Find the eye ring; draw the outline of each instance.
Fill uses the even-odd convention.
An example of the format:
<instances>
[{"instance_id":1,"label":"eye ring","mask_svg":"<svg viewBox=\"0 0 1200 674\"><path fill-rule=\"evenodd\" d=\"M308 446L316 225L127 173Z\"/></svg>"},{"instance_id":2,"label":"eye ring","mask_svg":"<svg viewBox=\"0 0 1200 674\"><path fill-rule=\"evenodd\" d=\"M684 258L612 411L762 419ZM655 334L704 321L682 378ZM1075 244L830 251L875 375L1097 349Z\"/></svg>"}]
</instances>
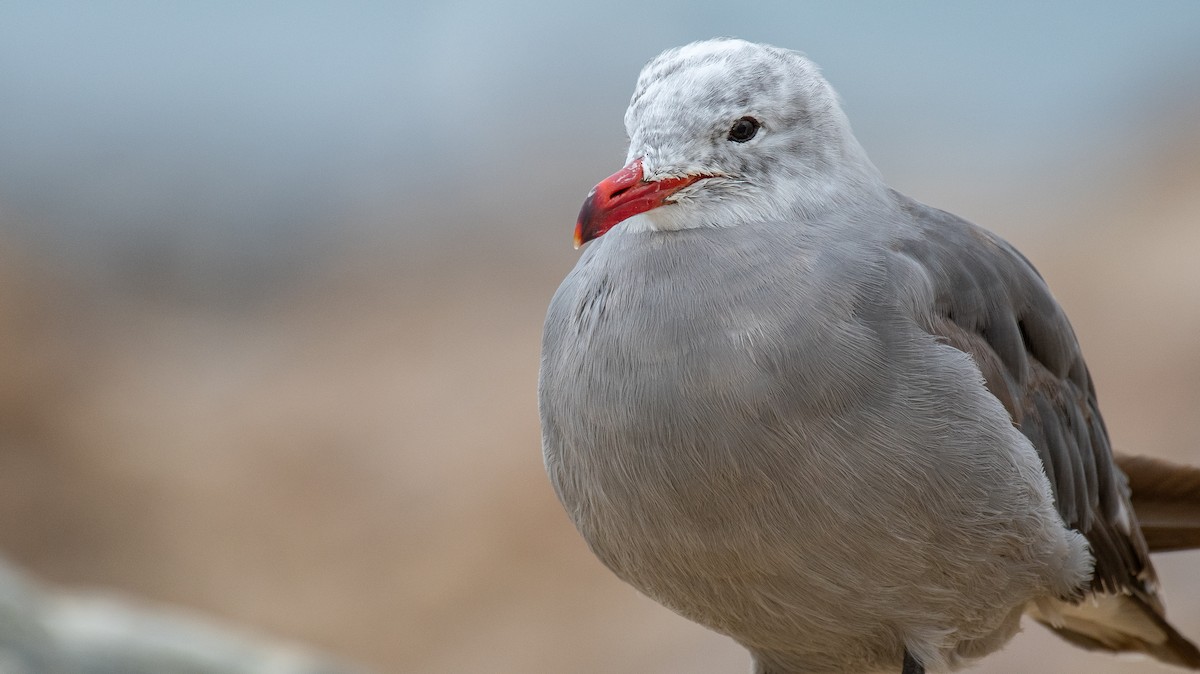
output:
<instances>
[{"instance_id":1,"label":"eye ring","mask_svg":"<svg viewBox=\"0 0 1200 674\"><path fill-rule=\"evenodd\" d=\"M728 139L733 142L744 143L754 138L761 126L761 125L754 117L746 116L735 121L731 127L728 134Z\"/></svg>"}]
</instances>

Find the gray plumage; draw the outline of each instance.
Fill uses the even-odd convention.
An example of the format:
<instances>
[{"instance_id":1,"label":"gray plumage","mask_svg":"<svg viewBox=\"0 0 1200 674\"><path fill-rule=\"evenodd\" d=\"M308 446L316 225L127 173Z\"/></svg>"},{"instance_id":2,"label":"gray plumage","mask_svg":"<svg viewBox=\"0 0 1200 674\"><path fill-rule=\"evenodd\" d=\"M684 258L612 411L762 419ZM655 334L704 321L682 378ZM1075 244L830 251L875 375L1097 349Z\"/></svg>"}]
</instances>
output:
<instances>
[{"instance_id":1,"label":"gray plumage","mask_svg":"<svg viewBox=\"0 0 1200 674\"><path fill-rule=\"evenodd\" d=\"M740 641L763 673L898 671L906 650L933 672L951 669L1003 646L1026 612L1086 647L1145 651L1168 662L1200 668L1200 653L1164 621L1154 574L1121 471L1115 465L1086 366L1068 321L1031 264L1000 238L953 215L921 205L887 188L854 138L833 92L811 63L794 51L719 39L666 52L644 68L626 118L632 160L640 160L647 180L704 175L653 210L626 221L590 246L555 294L546 319L539 393L546 467L557 494L595 554L620 577L677 612ZM761 132L748 142L728 142L729 123L745 115L761 121Z\"/></svg>"}]
</instances>

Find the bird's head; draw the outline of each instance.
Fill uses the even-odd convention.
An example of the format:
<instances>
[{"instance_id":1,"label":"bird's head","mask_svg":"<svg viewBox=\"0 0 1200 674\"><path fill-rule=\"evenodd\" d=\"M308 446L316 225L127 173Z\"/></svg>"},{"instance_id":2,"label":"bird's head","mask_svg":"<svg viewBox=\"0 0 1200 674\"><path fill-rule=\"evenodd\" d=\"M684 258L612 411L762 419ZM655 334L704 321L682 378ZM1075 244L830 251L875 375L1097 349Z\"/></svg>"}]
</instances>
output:
<instances>
[{"instance_id":1,"label":"bird's head","mask_svg":"<svg viewBox=\"0 0 1200 674\"><path fill-rule=\"evenodd\" d=\"M575 234L576 247L599 236L626 219L643 214L633 226L664 231L703 227L726 227L827 208L845 185L877 180L877 174L852 134L836 95L812 62L797 52L733 39L719 39L695 43L665 52L644 66L624 119L630 143L626 166L594 187L580 213Z\"/></svg>"}]
</instances>

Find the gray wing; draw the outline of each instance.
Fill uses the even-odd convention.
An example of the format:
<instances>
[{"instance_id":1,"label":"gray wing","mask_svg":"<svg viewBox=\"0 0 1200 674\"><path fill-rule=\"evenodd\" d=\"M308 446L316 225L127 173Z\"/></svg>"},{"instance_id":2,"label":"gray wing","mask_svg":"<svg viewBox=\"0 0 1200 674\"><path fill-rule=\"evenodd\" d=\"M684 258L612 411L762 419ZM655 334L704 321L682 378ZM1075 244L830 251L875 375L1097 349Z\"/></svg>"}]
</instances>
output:
<instances>
[{"instance_id":1,"label":"gray wing","mask_svg":"<svg viewBox=\"0 0 1200 674\"><path fill-rule=\"evenodd\" d=\"M917 227L915 237L898 241L892 247L901 263L915 265L932 290L931 306L917 307L916 316L926 330L973 357L989 389L1003 404L1016 425L1039 452L1058 510L1067 526L1086 536L1096 561L1092 589L1096 594L1130 597L1137 612L1163 632L1163 644L1129 642L1126 635L1103 634L1096 626L1051 625L1060 635L1082 646L1115 650L1169 651L1150 653L1180 664L1200 666L1200 652L1166 624L1149 552L1132 507L1126 477L1114 462L1108 435L1097 404L1096 393L1073 330L1042 278L1026 258L999 237L951 214L919 204L897 193L895 197Z\"/></svg>"}]
</instances>

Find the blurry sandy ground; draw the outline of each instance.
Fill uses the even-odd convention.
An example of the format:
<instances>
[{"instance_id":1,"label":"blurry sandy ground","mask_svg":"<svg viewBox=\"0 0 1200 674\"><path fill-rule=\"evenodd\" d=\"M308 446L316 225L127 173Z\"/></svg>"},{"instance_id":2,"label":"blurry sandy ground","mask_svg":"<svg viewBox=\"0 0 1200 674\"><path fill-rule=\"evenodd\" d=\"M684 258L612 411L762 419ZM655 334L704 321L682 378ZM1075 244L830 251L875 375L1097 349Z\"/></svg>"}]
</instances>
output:
<instances>
[{"instance_id":1,"label":"blurry sandy ground","mask_svg":"<svg viewBox=\"0 0 1200 674\"><path fill-rule=\"evenodd\" d=\"M728 640L678 618L620 583L593 559L562 513L542 472L535 392L541 318L550 295L575 258L568 245L576 193L537 211L536 232L508 238L503 228L470 245L393 248L351 247L314 262L280 286L237 301L213 302L158 288L154 277L98 281L63 267L61 261L8 246L0 254L0 550L42 577L72 586L105 586L196 608L333 651L387 672L744 672L748 657ZM1007 211L956 209L1009 237L1038 264L1070 314L1083 342L1117 448L1200 462L1200 127L1185 121L1178 137L1154 141L1137 170L1079 200L1076 195ZM1080 653L1031 625L1004 652L976 668L977 672L1167 672L1155 664ZM1158 561L1174 623L1186 633L1200 639L1200 554L1177 554ZM1017 221L1040 212L1038 223Z\"/></svg>"}]
</instances>

